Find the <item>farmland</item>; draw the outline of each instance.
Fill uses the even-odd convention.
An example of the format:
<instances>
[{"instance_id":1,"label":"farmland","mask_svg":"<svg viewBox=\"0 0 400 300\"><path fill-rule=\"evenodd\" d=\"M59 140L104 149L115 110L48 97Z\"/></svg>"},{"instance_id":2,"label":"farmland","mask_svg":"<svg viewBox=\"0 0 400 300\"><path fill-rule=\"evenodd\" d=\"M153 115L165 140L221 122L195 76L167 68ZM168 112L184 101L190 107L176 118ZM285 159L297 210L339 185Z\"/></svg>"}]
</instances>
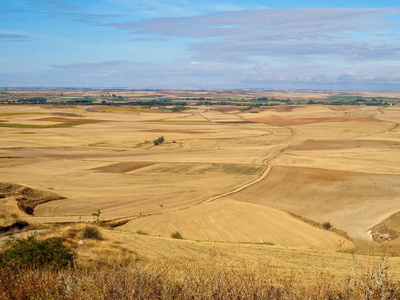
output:
<instances>
[{"instance_id":1,"label":"farmland","mask_svg":"<svg viewBox=\"0 0 400 300\"><path fill-rule=\"evenodd\" d=\"M176 247L187 247L196 254L215 245L222 252L234 249L233 261L239 261L247 253L269 251L269 256L286 249L310 254L317 250L323 256L349 255L343 252L376 254L388 242L393 255L400 253L399 207L400 193L400 110L396 93L383 94L342 95L329 93L232 91L228 92L150 91L135 92L45 91L8 91L0 96L0 179L0 211L2 226L6 226L14 217L39 226L80 223L96 220L94 214L100 210L100 220L124 224L107 233L110 240L137 240L136 246L126 246L150 257L163 256L145 243L156 243L158 249L169 247L171 233L178 231L185 240ZM24 98L51 98L54 103L17 103ZM66 103L65 98L88 99L89 103ZM252 105L253 100L267 98L270 105ZM342 102L351 101L351 105L331 104L332 98ZM135 101L159 101L141 105L128 104ZM165 139L157 146L153 141L161 137ZM323 224L328 222L333 226L325 230ZM352 103L361 97L367 102ZM326 101L321 104L306 104L311 101L315 102ZM185 109L170 110L178 105Z\"/></svg>"}]
</instances>

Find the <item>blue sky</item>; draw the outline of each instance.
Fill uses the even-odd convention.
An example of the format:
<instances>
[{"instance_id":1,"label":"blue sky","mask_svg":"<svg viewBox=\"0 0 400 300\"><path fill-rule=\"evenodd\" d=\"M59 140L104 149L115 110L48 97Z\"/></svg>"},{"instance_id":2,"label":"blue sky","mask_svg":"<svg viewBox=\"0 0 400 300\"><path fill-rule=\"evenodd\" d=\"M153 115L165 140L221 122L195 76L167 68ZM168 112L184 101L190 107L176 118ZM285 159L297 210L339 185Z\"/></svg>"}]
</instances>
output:
<instances>
[{"instance_id":1,"label":"blue sky","mask_svg":"<svg viewBox=\"0 0 400 300\"><path fill-rule=\"evenodd\" d=\"M126 0L68 0L64 1L15 0L3 2L0 8L0 87L116 87L139 88L205 88L228 89L239 88L361 90L400 90L400 8L398 0L364 1L244 1L240 0L224 1L194 1L182 0L168 1L150 0L146 1Z\"/></svg>"}]
</instances>

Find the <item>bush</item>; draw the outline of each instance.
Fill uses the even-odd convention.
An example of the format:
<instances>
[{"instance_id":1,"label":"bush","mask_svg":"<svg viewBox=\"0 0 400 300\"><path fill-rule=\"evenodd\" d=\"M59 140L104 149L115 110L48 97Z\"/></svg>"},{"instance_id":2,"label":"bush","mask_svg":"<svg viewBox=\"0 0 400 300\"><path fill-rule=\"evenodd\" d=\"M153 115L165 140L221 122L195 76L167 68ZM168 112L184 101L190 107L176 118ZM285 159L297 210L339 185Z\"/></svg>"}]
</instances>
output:
<instances>
[{"instance_id":1,"label":"bush","mask_svg":"<svg viewBox=\"0 0 400 300\"><path fill-rule=\"evenodd\" d=\"M182 239L183 238L181 234L177 231L171 234L172 239L173 238L178 239Z\"/></svg>"},{"instance_id":2,"label":"bush","mask_svg":"<svg viewBox=\"0 0 400 300\"><path fill-rule=\"evenodd\" d=\"M324 222L322 225L324 229L329 230L332 226L333 225L329 222Z\"/></svg>"},{"instance_id":3,"label":"bush","mask_svg":"<svg viewBox=\"0 0 400 300\"><path fill-rule=\"evenodd\" d=\"M97 227L91 226L85 226L85 227L82 234L83 238L88 239L92 239L101 240L103 239L100 231Z\"/></svg>"},{"instance_id":4,"label":"bush","mask_svg":"<svg viewBox=\"0 0 400 300\"><path fill-rule=\"evenodd\" d=\"M31 235L26 238L19 238L21 239L11 238L7 240L4 247L0 253L0 267L23 268L28 268L47 267L59 269L60 268L73 267L76 256L76 253L71 249L63 245L63 239L54 237L46 239L42 241L37 240L36 235Z\"/></svg>"},{"instance_id":5,"label":"bush","mask_svg":"<svg viewBox=\"0 0 400 300\"><path fill-rule=\"evenodd\" d=\"M137 230L136 233L142 235L148 235L148 233L144 231L140 230Z\"/></svg>"},{"instance_id":6,"label":"bush","mask_svg":"<svg viewBox=\"0 0 400 300\"><path fill-rule=\"evenodd\" d=\"M165 139L162 135L161 137L157 138L159 139L153 140L153 144L156 145L158 145L164 142L165 140Z\"/></svg>"}]
</instances>

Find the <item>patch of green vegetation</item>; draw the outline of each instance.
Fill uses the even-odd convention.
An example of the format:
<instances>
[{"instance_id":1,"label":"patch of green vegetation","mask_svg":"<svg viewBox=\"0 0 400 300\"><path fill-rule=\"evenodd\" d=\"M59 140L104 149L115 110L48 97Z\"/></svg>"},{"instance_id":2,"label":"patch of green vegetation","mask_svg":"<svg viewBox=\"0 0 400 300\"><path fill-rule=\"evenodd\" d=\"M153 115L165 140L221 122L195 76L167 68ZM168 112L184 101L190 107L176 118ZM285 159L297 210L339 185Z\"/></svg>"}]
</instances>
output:
<instances>
[{"instance_id":1,"label":"patch of green vegetation","mask_svg":"<svg viewBox=\"0 0 400 300\"><path fill-rule=\"evenodd\" d=\"M363 96L351 95L332 95L325 99L319 99L315 101L310 100L307 104L320 104L343 105L358 105L377 106L381 106L400 101L400 98L377 97L373 97L369 96L367 97Z\"/></svg>"},{"instance_id":2,"label":"patch of green vegetation","mask_svg":"<svg viewBox=\"0 0 400 300\"><path fill-rule=\"evenodd\" d=\"M254 108L258 108L261 106L258 104L252 104L248 106L239 110L241 111L243 112L244 111L250 110Z\"/></svg>"},{"instance_id":3,"label":"patch of green vegetation","mask_svg":"<svg viewBox=\"0 0 400 300\"><path fill-rule=\"evenodd\" d=\"M168 108L167 109L173 112L179 112L184 110L187 108L184 106L174 106L176 107Z\"/></svg>"},{"instance_id":4,"label":"patch of green vegetation","mask_svg":"<svg viewBox=\"0 0 400 300\"><path fill-rule=\"evenodd\" d=\"M88 98L84 97L86 98L71 99L66 101L67 104L93 104L91 103L97 101L97 99L86 97Z\"/></svg>"},{"instance_id":5,"label":"patch of green vegetation","mask_svg":"<svg viewBox=\"0 0 400 300\"><path fill-rule=\"evenodd\" d=\"M0 113L0 116L9 116L24 115L41 114L49 114L46 112L14 112L10 113Z\"/></svg>"},{"instance_id":6,"label":"patch of green vegetation","mask_svg":"<svg viewBox=\"0 0 400 300\"><path fill-rule=\"evenodd\" d=\"M76 254L73 250L67 247L63 243L63 239L54 237L39 241L35 235L31 235L26 238L17 239L15 238L8 238L4 247L0 253L0 267L17 268L32 268L45 267L58 269L60 268L73 267L75 262Z\"/></svg>"}]
</instances>

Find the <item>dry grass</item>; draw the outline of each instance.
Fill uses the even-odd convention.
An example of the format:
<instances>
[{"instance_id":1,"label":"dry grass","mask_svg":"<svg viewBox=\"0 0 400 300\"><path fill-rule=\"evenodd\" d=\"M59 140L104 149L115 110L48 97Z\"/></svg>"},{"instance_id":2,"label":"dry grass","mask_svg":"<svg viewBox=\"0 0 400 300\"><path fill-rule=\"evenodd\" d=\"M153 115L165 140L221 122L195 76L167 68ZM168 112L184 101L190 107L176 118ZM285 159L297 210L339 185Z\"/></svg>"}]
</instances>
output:
<instances>
[{"instance_id":1,"label":"dry grass","mask_svg":"<svg viewBox=\"0 0 400 300\"><path fill-rule=\"evenodd\" d=\"M83 228L74 226L56 229L46 235L62 236L67 239L67 243L79 252L78 268L59 270L44 269L24 270L12 270L4 268L0 270L0 299L158 299L397 299L400 295L400 288L396 275L392 271L393 263L399 263L398 259L388 257L384 254L374 259L358 255L339 253L264 246L216 243L195 243L190 241L171 239L163 239L140 235L114 232L103 230L107 240L103 241L84 240L83 244L77 243ZM344 261L351 263L342 274L335 273L335 266L344 264ZM139 253L133 254L126 250L127 243L134 243ZM307 272L298 272L302 260L309 262ZM282 264L278 261L269 261L268 255L272 254L282 257ZM164 252L156 246L173 247L174 251ZM123 238L124 242L117 242L116 236ZM242 256L238 252L247 252L248 256ZM286 251L292 252L293 258L287 255ZM298 267L291 269L290 264Z\"/></svg>"},{"instance_id":2,"label":"dry grass","mask_svg":"<svg viewBox=\"0 0 400 300\"><path fill-rule=\"evenodd\" d=\"M311 284L295 277L287 279L278 276L266 266L261 266L257 271L249 270L239 272L228 270L207 270L189 263L185 266L186 272L178 275L171 273L168 266L159 266L151 270L144 270L138 267L127 267L117 268L100 266L89 269L55 271L47 270L16 271L5 269L1 270L0 293L3 299L118 299L398 299L400 292L398 284L392 282L385 277L380 281L376 281L374 272L368 273L363 276L350 278L346 281L338 284L333 283L327 274L320 274L318 281Z\"/></svg>"},{"instance_id":3,"label":"dry grass","mask_svg":"<svg viewBox=\"0 0 400 300\"><path fill-rule=\"evenodd\" d=\"M46 118L36 119L38 121L44 121L61 123L70 124L82 125L85 124L91 124L105 122L104 120L92 119L78 118L74 118L56 117L50 117Z\"/></svg>"}]
</instances>

